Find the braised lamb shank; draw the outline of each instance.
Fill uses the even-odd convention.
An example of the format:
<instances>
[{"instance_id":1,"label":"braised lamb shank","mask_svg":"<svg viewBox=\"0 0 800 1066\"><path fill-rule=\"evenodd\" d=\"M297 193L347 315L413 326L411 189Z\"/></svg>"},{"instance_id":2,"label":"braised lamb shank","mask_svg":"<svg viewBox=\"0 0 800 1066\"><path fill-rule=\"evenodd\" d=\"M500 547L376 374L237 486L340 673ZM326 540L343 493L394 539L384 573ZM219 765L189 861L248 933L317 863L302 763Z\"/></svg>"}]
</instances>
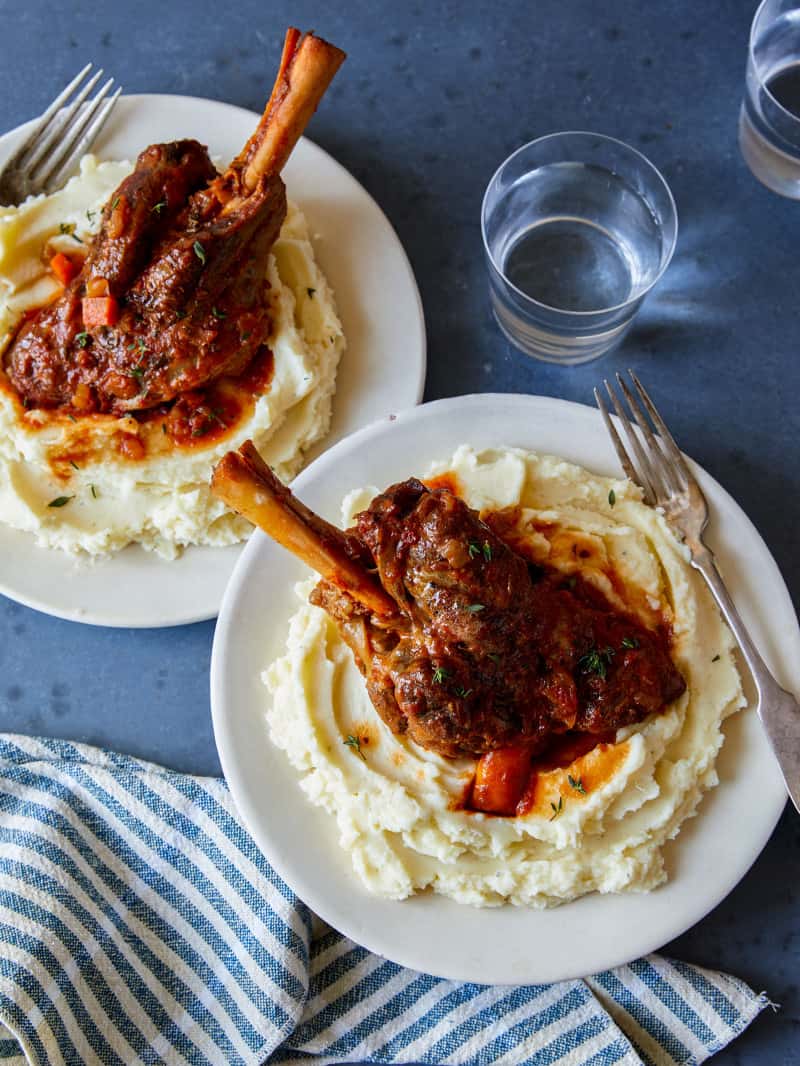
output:
<instances>
[{"instance_id":1,"label":"braised lamb shank","mask_svg":"<svg viewBox=\"0 0 800 1066\"><path fill-rule=\"evenodd\" d=\"M145 410L223 376L242 372L269 337L270 325L265 293L266 258L279 233L286 211L286 195L280 172L345 55L318 37L289 29L276 82L257 130L224 174L218 175L205 148L193 139L149 146L138 158L135 169L110 198L103 211L101 227L78 275L69 283L60 298L23 323L5 357L7 376L28 405L45 407L68 406L82 413Z\"/></svg>"},{"instance_id":2,"label":"braised lamb shank","mask_svg":"<svg viewBox=\"0 0 800 1066\"><path fill-rule=\"evenodd\" d=\"M479 755L520 745L533 755L545 749L556 735L572 732L600 734L639 721L663 708L683 692L686 684L670 659L666 636L617 611L585 583L531 565L447 488L430 489L414 478L390 487L357 516L355 527L343 533L308 510L277 480L250 443L224 457L215 472L211 487L228 505L262 528L323 576L310 598L331 615L354 654L376 710L391 729L444 756Z\"/></svg>"}]
</instances>

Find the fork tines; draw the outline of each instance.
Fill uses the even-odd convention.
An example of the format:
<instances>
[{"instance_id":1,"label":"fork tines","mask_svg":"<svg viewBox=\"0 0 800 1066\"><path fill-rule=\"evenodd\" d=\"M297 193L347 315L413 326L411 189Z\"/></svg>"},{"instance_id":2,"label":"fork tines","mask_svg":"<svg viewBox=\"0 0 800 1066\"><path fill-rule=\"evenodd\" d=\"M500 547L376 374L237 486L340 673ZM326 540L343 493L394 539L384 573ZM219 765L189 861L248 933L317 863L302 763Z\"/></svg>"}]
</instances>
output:
<instances>
[{"instance_id":1,"label":"fork tines","mask_svg":"<svg viewBox=\"0 0 800 1066\"><path fill-rule=\"evenodd\" d=\"M48 107L24 142L3 169L3 177L12 183L16 178L27 194L31 192L48 192L57 188L73 165L91 146L119 97L121 88L111 93L114 83L113 78L109 78L92 99L88 99L103 75L102 68L91 74L92 63L85 66Z\"/></svg>"},{"instance_id":2,"label":"fork tines","mask_svg":"<svg viewBox=\"0 0 800 1066\"><path fill-rule=\"evenodd\" d=\"M624 430L629 446L627 451L617 431L605 401L598 388L594 388L595 399L626 475L643 488L647 502L653 505L663 502L671 496L685 492L692 477L678 447L648 394L633 371L629 369L628 373L639 399L634 394L620 373L616 373L616 381L640 432L636 430L617 393L606 378L604 384L616 414ZM654 432L647 415L656 431Z\"/></svg>"}]
</instances>

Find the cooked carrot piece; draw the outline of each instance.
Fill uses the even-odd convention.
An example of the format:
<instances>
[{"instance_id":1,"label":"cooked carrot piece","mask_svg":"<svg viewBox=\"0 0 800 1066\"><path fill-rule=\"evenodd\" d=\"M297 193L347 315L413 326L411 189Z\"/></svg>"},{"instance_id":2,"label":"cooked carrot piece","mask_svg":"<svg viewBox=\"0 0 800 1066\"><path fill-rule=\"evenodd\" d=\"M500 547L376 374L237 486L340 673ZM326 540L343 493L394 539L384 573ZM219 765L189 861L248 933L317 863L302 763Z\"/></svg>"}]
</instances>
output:
<instances>
[{"instance_id":1,"label":"cooked carrot piece","mask_svg":"<svg viewBox=\"0 0 800 1066\"><path fill-rule=\"evenodd\" d=\"M492 751L482 755L477 764L471 804L473 809L497 814L509 815L514 814L517 805L523 793L531 772L531 751L519 745Z\"/></svg>"},{"instance_id":2,"label":"cooked carrot piece","mask_svg":"<svg viewBox=\"0 0 800 1066\"><path fill-rule=\"evenodd\" d=\"M80 268L70 257L60 252L51 258L50 263L50 268L61 283L65 286L78 274Z\"/></svg>"},{"instance_id":3,"label":"cooked carrot piece","mask_svg":"<svg viewBox=\"0 0 800 1066\"><path fill-rule=\"evenodd\" d=\"M82 305L83 322L86 330L103 326L113 326L117 323L119 316L119 305L116 299L110 295L103 297L87 297L83 299Z\"/></svg>"}]
</instances>

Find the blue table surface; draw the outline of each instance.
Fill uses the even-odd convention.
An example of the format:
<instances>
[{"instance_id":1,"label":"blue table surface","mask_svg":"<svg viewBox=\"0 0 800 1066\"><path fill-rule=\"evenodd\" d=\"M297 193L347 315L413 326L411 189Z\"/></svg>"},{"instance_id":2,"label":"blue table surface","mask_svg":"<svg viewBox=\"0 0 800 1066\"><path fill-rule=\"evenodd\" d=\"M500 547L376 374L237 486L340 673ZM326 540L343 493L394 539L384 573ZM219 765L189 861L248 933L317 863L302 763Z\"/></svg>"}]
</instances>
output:
<instances>
[{"instance_id":1,"label":"blue table surface","mask_svg":"<svg viewBox=\"0 0 800 1066\"><path fill-rule=\"evenodd\" d=\"M800 473L798 266L800 205L770 193L752 178L739 156L736 134L752 0L665 0L658 4L548 0L504 2L321 3L241 0L236 5L180 0L123 5L0 0L4 63L0 67L0 130L33 117L88 58L104 65L128 91L205 95L260 111L272 80L286 24L313 27L350 54L308 132L363 183L392 221L411 259L426 310L430 353L425 399L489 390L551 395L588 403L599 376L631 364L641 370L679 440L745 507L777 559L796 602L800 591L797 522ZM643 150L664 173L677 200L681 228L675 258L621 348L597 365L565 370L528 360L505 343L488 312L479 224L482 191L499 161L527 140L561 129L593 129L622 139ZM66 737L115 748L194 773L219 773L210 720L207 678L214 623L157 631L102 630L54 619L0 599L0 729ZM664 950L675 956L735 973L783 1007L766 1013L716 1061L726 1064L800 1064L799 897L800 819L788 810L750 873L715 911Z\"/></svg>"}]
</instances>

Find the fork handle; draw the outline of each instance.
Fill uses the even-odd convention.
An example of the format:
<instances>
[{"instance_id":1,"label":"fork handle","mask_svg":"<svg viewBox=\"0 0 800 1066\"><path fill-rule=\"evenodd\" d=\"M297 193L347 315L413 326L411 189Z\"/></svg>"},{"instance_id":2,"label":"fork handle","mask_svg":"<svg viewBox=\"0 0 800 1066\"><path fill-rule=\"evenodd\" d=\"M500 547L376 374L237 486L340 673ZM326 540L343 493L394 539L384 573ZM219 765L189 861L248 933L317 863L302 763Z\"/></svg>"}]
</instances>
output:
<instances>
[{"instance_id":1,"label":"fork handle","mask_svg":"<svg viewBox=\"0 0 800 1066\"><path fill-rule=\"evenodd\" d=\"M693 553L692 565L702 574L737 641L753 677L758 695L758 713L779 765L791 799L796 809L800 812L800 703L777 683L755 646L738 612L718 570L713 554L704 544Z\"/></svg>"}]
</instances>

